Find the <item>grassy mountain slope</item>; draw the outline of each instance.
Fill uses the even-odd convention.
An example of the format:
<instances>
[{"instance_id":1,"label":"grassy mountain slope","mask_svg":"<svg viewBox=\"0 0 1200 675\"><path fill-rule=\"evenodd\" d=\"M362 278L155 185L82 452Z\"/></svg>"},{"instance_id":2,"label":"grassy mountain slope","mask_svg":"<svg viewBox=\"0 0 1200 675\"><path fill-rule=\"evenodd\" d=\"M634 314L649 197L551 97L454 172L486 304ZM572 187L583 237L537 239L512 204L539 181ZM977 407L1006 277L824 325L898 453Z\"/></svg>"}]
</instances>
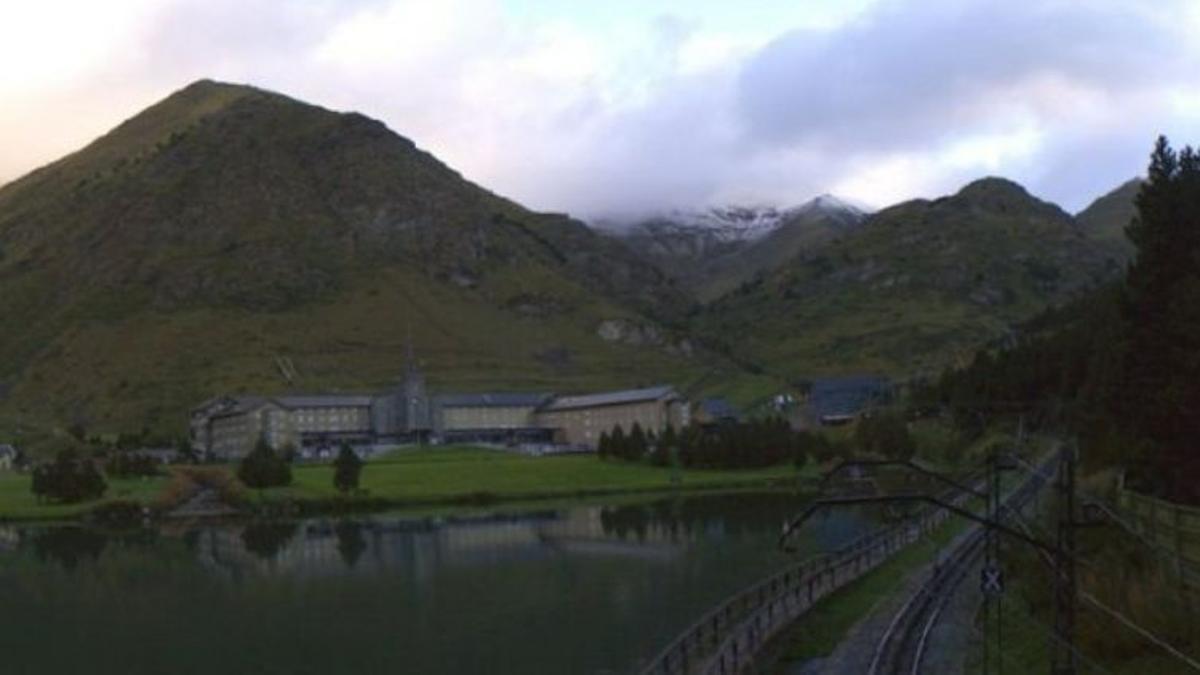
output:
<instances>
[{"instance_id":1,"label":"grassy mountain slope","mask_svg":"<svg viewBox=\"0 0 1200 675\"><path fill-rule=\"evenodd\" d=\"M1125 234L1125 228L1137 213L1135 199L1142 186L1143 181L1139 178L1127 182L1096 200L1076 216L1076 220L1088 235L1111 250L1113 255L1122 261L1128 260L1134 254L1134 247Z\"/></svg>"},{"instance_id":2,"label":"grassy mountain slope","mask_svg":"<svg viewBox=\"0 0 1200 675\"><path fill-rule=\"evenodd\" d=\"M953 196L931 201L915 200L879 212L854 231L813 252L802 254L774 273L721 298L694 317L699 329L722 336L733 353L793 379L814 374L866 370L902 374L929 372L991 340L1005 336L1013 324L1080 293L1116 273L1119 265L1060 208L1033 198L1021 187L1003 179L989 178L972 183Z\"/></svg>"},{"instance_id":3,"label":"grassy mountain slope","mask_svg":"<svg viewBox=\"0 0 1200 675\"><path fill-rule=\"evenodd\" d=\"M357 114L336 113L253 88L202 81L175 93L80 151L0 189L0 319L9 329L0 332L0 419L79 421L98 430L181 429L187 407L215 393L240 390L353 389L383 386L400 372L403 340L410 330L434 386L565 388L630 385L665 379L683 384L708 372L712 359L697 359L684 335L670 328L686 300L621 244L563 216L536 214L474 185L378 122ZM282 376L275 357L291 358L301 377L291 383ZM625 328L601 334L605 322Z\"/></svg>"}]
</instances>

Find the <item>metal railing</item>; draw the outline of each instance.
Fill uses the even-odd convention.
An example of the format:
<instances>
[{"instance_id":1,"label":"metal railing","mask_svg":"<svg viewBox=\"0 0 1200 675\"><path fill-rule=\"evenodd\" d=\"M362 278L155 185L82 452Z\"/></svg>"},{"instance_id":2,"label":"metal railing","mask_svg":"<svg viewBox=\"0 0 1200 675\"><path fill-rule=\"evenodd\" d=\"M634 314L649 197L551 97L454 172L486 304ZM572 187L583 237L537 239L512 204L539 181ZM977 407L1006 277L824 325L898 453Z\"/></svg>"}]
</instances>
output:
<instances>
[{"instance_id":1,"label":"metal railing","mask_svg":"<svg viewBox=\"0 0 1200 675\"><path fill-rule=\"evenodd\" d=\"M713 673L732 673L747 664L751 655L768 637L800 615L823 597L858 578L946 520L949 514L940 510L927 510L923 515L902 524L874 531L857 539L835 552L807 560L740 591L701 617L644 666L640 672L646 675L673 675L696 672Z\"/></svg>"},{"instance_id":2,"label":"metal railing","mask_svg":"<svg viewBox=\"0 0 1200 675\"><path fill-rule=\"evenodd\" d=\"M858 579L939 526L951 516L944 509L926 508L919 515L905 522L864 535L837 551L808 560L742 590L707 613L670 643L640 670L641 675L682 675L696 673L707 675L728 675L740 672L751 664L756 655L769 639L831 593ZM1010 498L1022 499L1043 483L1035 477L1027 480ZM965 503L972 494L958 494L952 501L959 505ZM972 479L969 484L978 487L978 481Z\"/></svg>"}]
</instances>

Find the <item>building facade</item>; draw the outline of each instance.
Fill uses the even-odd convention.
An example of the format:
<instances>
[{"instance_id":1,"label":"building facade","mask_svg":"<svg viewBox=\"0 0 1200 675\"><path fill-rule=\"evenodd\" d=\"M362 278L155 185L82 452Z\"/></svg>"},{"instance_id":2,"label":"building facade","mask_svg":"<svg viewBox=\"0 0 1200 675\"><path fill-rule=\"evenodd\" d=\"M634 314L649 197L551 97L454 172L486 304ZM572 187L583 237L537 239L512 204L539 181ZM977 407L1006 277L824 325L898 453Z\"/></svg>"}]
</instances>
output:
<instances>
[{"instance_id":1,"label":"building facade","mask_svg":"<svg viewBox=\"0 0 1200 675\"><path fill-rule=\"evenodd\" d=\"M610 392L586 395L556 397L541 408L536 415L538 425L555 430L557 439L565 444L593 448L597 446L601 433L611 431L618 425L627 432L636 423L645 431L661 432L669 425L679 429L690 424L690 406L671 386L660 386L651 388Z\"/></svg>"},{"instance_id":2,"label":"building facade","mask_svg":"<svg viewBox=\"0 0 1200 675\"><path fill-rule=\"evenodd\" d=\"M433 422L435 436L445 442L536 443L553 443L553 430L540 425L536 412L553 398L551 394L502 392L498 393L464 394L447 394L433 397Z\"/></svg>"},{"instance_id":3,"label":"building facade","mask_svg":"<svg viewBox=\"0 0 1200 675\"><path fill-rule=\"evenodd\" d=\"M377 395L351 395L347 394L221 397L204 403L192 412L192 447L209 458L232 459L247 455L261 439L275 449L326 450L346 441L354 445L435 441L440 443L553 444L595 449L601 433L619 426L628 431L635 423L647 431L662 432L669 424L678 429L691 423L690 405L670 386L559 397L548 393L499 392L495 393L426 395L421 387L405 386Z\"/></svg>"},{"instance_id":4,"label":"building facade","mask_svg":"<svg viewBox=\"0 0 1200 675\"><path fill-rule=\"evenodd\" d=\"M507 392L429 395L410 346L404 375L393 389L375 394L302 394L275 396L221 396L200 404L191 413L191 437L194 450L209 458L232 459L245 456L262 440L277 450L291 449L307 454L311 448L318 456L344 442L355 445L439 442L447 443L554 444L595 449L601 433L620 426L628 431L635 423L647 431L661 432L670 424L678 429L690 424L690 405L670 386L580 395L558 396L548 393Z\"/></svg>"}]
</instances>

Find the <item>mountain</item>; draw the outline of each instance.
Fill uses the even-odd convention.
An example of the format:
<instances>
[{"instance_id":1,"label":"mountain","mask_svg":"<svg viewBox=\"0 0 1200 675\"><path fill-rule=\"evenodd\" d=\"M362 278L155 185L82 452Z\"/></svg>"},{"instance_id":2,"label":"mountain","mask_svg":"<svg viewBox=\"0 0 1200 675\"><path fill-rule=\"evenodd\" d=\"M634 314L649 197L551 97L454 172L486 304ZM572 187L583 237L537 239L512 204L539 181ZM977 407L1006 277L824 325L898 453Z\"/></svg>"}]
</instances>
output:
<instances>
[{"instance_id":1,"label":"mountain","mask_svg":"<svg viewBox=\"0 0 1200 675\"><path fill-rule=\"evenodd\" d=\"M179 431L188 407L214 394L233 391L356 390L385 387L401 372L405 341L410 334L434 387L476 388L498 386L560 390L669 381L685 385L723 362L698 356L678 321L687 298L624 245L564 216L533 213L474 184L378 122L356 113L337 113L256 88L201 80L177 92L80 150L0 189L0 372L0 421L80 423L91 429Z\"/></svg>"},{"instance_id":2,"label":"mountain","mask_svg":"<svg viewBox=\"0 0 1200 675\"><path fill-rule=\"evenodd\" d=\"M932 371L988 342L1009 335L1013 325L1117 275L1120 266L1067 212L1028 194L1021 186L1000 178L985 178L967 185L954 195L934 200L914 200L879 211L852 230L787 261L775 271L746 284L696 314L696 330L721 338L729 353L794 380L825 372L874 371L900 375Z\"/></svg>"},{"instance_id":3,"label":"mountain","mask_svg":"<svg viewBox=\"0 0 1200 675\"><path fill-rule=\"evenodd\" d=\"M857 225L867 215L861 208L831 195L822 195L800 206L786 209L737 206L695 211L677 210L623 227L607 226L650 263L699 301L709 301L762 273L768 272L803 250L820 244Z\"/></svg>"},{"instance_id":4,"label":"mountain","mask_svg":"<svg viewBox=\"0 0 1200 675\"><path fill-rule=\"evenodd\" d=\"M1143 179L1137 178L1127 182L1096 200L1076 215L1076 220L1088 235L1111 250L1114 256L1122 262L1129 260L1134 252L1134 247L1125 234L1125 228L1137 213L1135 200L1143 183Z\"/></svg>"}]
</instances>

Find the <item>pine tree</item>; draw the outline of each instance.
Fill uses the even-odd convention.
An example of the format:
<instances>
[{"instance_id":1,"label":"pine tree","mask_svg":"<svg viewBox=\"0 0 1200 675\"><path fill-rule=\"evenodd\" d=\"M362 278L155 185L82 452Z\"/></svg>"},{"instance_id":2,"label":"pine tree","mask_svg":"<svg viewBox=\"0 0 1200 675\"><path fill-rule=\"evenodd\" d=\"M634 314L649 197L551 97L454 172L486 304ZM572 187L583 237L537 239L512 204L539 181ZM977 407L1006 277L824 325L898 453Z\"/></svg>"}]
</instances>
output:
<instances>
[{"instance_id":1,"label":"pine tree","mask_svg":"<svg viewBox=\"0 0 1200 675\"><path fill-rule=\"evenodd\" d=\"M334 462L334 471L333 482L336 489L343 494L358 489L363 462L347 443L341 443L339 453Z\"/></svg>"},{"instance_id":2,"label":"pine tree","mask_svg":"<svg viewBox=\"0 0 1200 675\"><path fill-rule=\"evenodd\" d=\"M611 455L617 459L627 459L627 438L622 428L619 424L614 427L610 440Z\"/></svg>"},{"instance_id":3,"label":"pine tree","mask_svg":"<svg viewBox=\"0 0 1200 675\"><path fill-rule=\"evenodd\" d=\"M647 439L645 433L639 423L635 421L632 426L627 442L626 449L626 459L633 460L640 460L645 456L647 449Z\"/></svg>"},{"instance_id":4,"label":"pine tree","mask_svg":"<svg viewBox=\"0 0 1200 675\"><path fill-rule=\"evenodd\" d=\"M611 445L611 439L607 431L602 431L597 444L597 454L600 459L606 459L610 454L612 450Z\"/></svg>"},{"instance_id":5,"label":"pine tree","mask_svg":"<svg viewBox=\"0 0 1200 675\"><path fill-rule=\"evenodd\" d=\"M1125 299L1122 306L1127 331L1122 378L1126 387L1119 406L1112 410L1139 439L1146 439L1155 449L1154 465L1163 489L1178 499L1200 500L1200 457L1192 447L1200 432L1200 365L1200 248L1200 157L1188 146L1176 155L1165 138L1159 138L1152 155L1148 179L1137 199L1138 217L1126 231L1138 249L1135 260L1128 270Z\"/></svg>"},{"instance_id":6,"label":"pine tree","mask_svg":"<svg viewBox=\"0 0 1200 675\"><path fill-rule=\"evenodd\" d=\"M238 470L238 477L246 486L254 488L263 488L287 485L292 482L291 467L271 447L264 439L260 439L253 450L240 462Z\"/></svg>"},{"instance_id":7,"label":"pine tree","mask_svg":"<svg viewBox=\"0 0 1200 675\"><path fill-rule=\"evenodd\" d=\"M668 424L663 432L656 441L652 459L654 464L660 466L667 466L671 464L672 458L678 449L678 439L673 426Z\"/></svg>"}]
</instances>

